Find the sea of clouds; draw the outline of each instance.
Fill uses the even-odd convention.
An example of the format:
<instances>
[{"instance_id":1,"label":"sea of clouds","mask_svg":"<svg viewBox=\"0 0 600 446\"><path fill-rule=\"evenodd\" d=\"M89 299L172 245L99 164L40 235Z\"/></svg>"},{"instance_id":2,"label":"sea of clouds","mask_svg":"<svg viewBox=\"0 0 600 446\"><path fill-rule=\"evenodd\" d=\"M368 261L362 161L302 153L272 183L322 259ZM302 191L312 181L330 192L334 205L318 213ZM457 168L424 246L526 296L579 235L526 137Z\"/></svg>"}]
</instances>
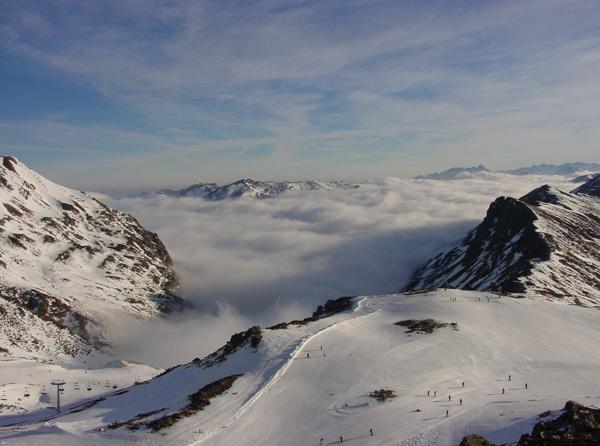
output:
<instances>
[{"instance_id":1,"label":"sea of clouds","mask_svg":"<svg viewBox=\"0 0 600 446\"><path fill-rule=\"evenodd\" d=\"M167 197L110 199L109 204L134 215L143 225L159 234L172 256L181 279L180 295L195 305L195 310L169 321L140 323L115 340L124 354L164 367L209 353L226 341L232 333L256 324L266 325L309 315L317 305L328 299L345 295L364 295L396 292L404 286L414 270L431 256L459 240L483 218L491 201L502 195L518 197L543 184L549 183L568 191L574 187L566 178L483 173L457 180L442 181L389 178L361 183L358 189L317 191L289 192L270 200L241 199L211 202L198 198L171 198Z\"/></svg>"}]
</instances>

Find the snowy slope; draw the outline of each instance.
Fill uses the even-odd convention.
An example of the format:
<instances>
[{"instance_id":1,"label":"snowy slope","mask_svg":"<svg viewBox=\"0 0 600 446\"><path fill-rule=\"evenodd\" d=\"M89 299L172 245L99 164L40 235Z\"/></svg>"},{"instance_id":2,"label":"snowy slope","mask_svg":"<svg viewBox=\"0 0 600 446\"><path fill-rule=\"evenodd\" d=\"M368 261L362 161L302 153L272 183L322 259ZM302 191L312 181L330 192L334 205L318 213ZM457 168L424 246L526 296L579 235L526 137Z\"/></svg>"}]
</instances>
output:
<instances>
[{"instance_id":1,"label":"snowy slope","mask_svg":"<svg viewBox=\"0 0 600 446\"><path fill-rule=\"evenodd\" d=\"M600 305L600 201L596 198L598 178L589 181L571 193L566 193L549 186L543 186L518 199L507 197L500 197L491 204L483 222L469 233L463 241L431 259L417 271L404 290L443 286L446 282L451 288L494 290L501 287L504 291L520 293L530 292L590 305Z\"/></svg>"},{"instance_id":2,"label":"snowy slope","mask_svg":"<svg viewBox=\"0 0 600 446\"><path fill-rule=\"evenodd\" d=\"M356 185L342 181L323 182L319 181L277 182L266 182L249 179L242 179L235 182L218 187L215 183L199 183L180 190L162 190L155 193L144 193L136 196L144 198L160 195L164 195L174 197L199 197L211 201L218 201L227 199L244 198L260 199L273 198L287 191L310 190L346 189L359 187Z\"/></svg>"},{"instance_id":3,"label":"snowy slope","mask_svg":"<svg viewBox=\"0 0 600 446\"><path fill-rule=\"evenodd\" d=\"M61 354L69 356L89 353L91 346L101 347L108 341L106 331L115 315L127 315L138 318L154 318L180 301L169 293L177 279L168 253L156 234L146 230L131 216L107 207L89 195L54 184L28 168L13 157L0 157L0 308L0 354L46 357Z\"/></svg>"},{"instance_id":4,"label":"snowy slope","mask_svg":"<svg viewBox=\"0 0 600 446\"><path fill-rule=\"evenodd\" d=\"M45 444L80 445L318 445L321 436L326 444L335 444L343 434L344 443L362 445L456 445L466 433L478 432L495 442L515 441L537 421L537 414L549 409L560 409L569 398L588 404L600 404L600 384L596 378L600 360L600 314L597 310L536 299L497 298L487 293L451 290L425 294L376 296L356 299L355 309L328 318L279 330L262 329L263 339L255 351L247 344L222 361L207 368L208 359L180 366L122 394L108 397L85 410L50 419L47 413L0 416L0 424L22 423L0 430L0 439L15 445L40 445ZM211 382L233 374L242 374L225 393L212 399L210 405L155 434L142 423L186 406L187 396ZM394 322L427 318L456 323L456 329L446 326L430 334L408 333ZM397 397L382 403L368 396L371 391L382 388L393 390ZM106 430L111 423L129 420L142 425L132 431L125 426ZM368 427L374 427L374 437L369 436Z\"/></svg>"}]
</instances>

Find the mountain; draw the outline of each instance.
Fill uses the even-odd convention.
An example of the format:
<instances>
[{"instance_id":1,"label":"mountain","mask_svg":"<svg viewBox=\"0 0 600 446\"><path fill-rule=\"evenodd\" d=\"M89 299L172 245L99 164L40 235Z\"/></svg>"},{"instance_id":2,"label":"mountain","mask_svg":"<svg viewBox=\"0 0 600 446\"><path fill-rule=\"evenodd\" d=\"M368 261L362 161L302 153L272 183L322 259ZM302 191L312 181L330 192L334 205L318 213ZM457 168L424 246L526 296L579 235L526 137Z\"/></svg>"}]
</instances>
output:
<instances>
[{"instance_id":1,"label":"mountain","mask_svg":"<svg viewBox=\"0 0 600 446\"><path fill-rule=\"evenodd\" d=\"M572 191L573 193L578 194L583 194L600 198L600 174L596 174L583 184Z\"/></svg>"},{"instance_id":2,"label":"mountain","mask_svg":"<svg viewBox=\"0 0 600 446\"><path fill-rule=\"evenodd\" d=\"M447 180L468 178L474 174L479 174L488 172L496 172L514 175L561 175L563 176L581 173L585 173L586 176L582 175L573 180L573 182L581 182L591 178L588 176L590 172L595 172L600 171L600 163L592 163L575 162L571 163L566 163L558 165L550 164L542 164L523 167L511 170L490 171L482 165L471 167L454 167L441 172L436 172L429 174L416 176L415 179L442 180Z\"/></svg>"},{"instance_id":3,"label":"mountain","mask_svg":"<svg viewBox=\"0 0 600 446\"><path fill-rule=\"evenodd\" d=\"M490 172L487 168L482 165L471 167L457 167L451 168L441 172L436 172L429 174L416 176L415 179L440 180L447 180L464 178L470 175L485 172Z\"/></svg>"},{"instance_id":4,"label":"mountain","mask_svg":"<svg viewBox=\"0 0 600 446\"><path fill-rule=\"evenodd\" d=\"M265 182L248 179L242 179L235 182L218 187L215 183L199 183L180 190L172 190L166 189L152 193L146 193L138 194L137 197L146 198L159 195L163 195L177 198L184 197L199 197L211 201L218 201L228 199L247 198L258 199L273 198L287 191L345 189L357 188L360 186L342 181L333 181L329 182L313 181L285 182Z\"/></svg>"},{"instance_id":5,"label":"mountain","mask_svg":"<svg viewBox=\"0 0 600 446\"><path fill-rule=\"evenodd\" d=\"M594 172L600 170L600 163L592 163L574 162L572 163L566 163L557 165L551 164L542 164L523 167L511 170L506 170L501 172L517 175L531 175L535 174L540 175L570 175L582 172Z\"/></svg>"},{"instance_id":6,"label":"mountain","mask_svg":"<svg viewBox=\"0 0 600 446\"><path fill-rule=\"evenodd\" d=\"M118 390L107 389L104 395L90 399L87 392L74 390L71 384L65 386L64 400L79 394L79 400L64 404L62 414L56 414L53 395L27 413L0 416L0 440L12 446L73 445L180 445L292 446L329 444L358 445L458 445L464 435L477 432L497 444L514 443L542 419L555 420L569 399L597 406L600 402L600 383L597 378L600 361L600 313L597 309L555 304L539 298L525 299L498 298L491 293L456 290L438 290L426 293L355 297L349 308L329 316L309 318L267 328L254 327L236 334L221 348L209 356L176 366L149 380ZM23 387L11 391L3 404L22 404ZM36 400L42 386L29 384L30 400ZM40 372L27 379L31 383L44 382Z\"/></svg>"},{"instance_id":7,"label":"mountain","mask_svg":"<svg viewBox=\"0 0 600 446\"><path fill-rule=\"evenodd\" d=\"M13 157L0 157L0 310L0 351L7 355L35 356L87 354L107 346L111 320L117 315L126 315L137 318L154 318L164 313L181 307L182 301L169 291L177 286L177 277L169 254L157 235L143 228L132 216L108 207L89 195L54 184L30 169Z\"/></svg>"},{"instance_id":8,"label":"mountain","mask_svg":"<svg viewBox=\"0 0 600 446\"><path fill-rule=\"evenodd\" d=\"M146 192L135 195L136 197L143 198L148 198L162 195L172 197L195 197L204 198L212 192L218 187L216 183L197 183L180 190L164 189L154 192Z\"/></svg>"},{"instance_id":9,"label":"mountain","mask_svg":"<svg viewBox=\"0 0 600 446\"><path fill-rule=\"evenodd\" d=\"M461 242L431 259L415 272L405 290L440 287L447 283L449 287L472 290L494 290L499 288L512 293L534 293L564 299L571 302L600 305L600 203L598 199L598 178L589 181L572 192L567 193L546 185L536 189L519 199L508 197L500 197L491 204L482 223L470 232Z\"/></svg>"},{"instance_id":10,"label":"mountain","mask_svg":"<svg viewBox=\"0 0 600 446\"><path fill-rule=\"evenodd\" d=\"M600 176L600 173L591 173L587 174L584 174L576 177L571 180L572 183L583 183L588 181L598 176Z\"/></svg>"}]
</instances>

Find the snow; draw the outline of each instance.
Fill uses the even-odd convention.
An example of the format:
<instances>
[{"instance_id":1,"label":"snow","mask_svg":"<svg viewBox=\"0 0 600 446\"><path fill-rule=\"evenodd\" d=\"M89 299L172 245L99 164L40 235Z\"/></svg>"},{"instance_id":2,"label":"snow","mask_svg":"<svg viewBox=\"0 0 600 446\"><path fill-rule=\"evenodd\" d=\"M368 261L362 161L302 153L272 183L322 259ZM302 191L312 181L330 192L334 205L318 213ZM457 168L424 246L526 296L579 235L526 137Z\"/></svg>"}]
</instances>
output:
<instances>
[{"instance_id":1,"label":"snow","mask_svg":"<svg viewBox=\"0 0 600 446\"><path fill-rule=\"evenodd\" d=\"M18 445L66 444L103 445L139 444L160 445L317 445L321 436L328 445L344 436L344 443L363 445L455 445L467 433L480 433L497 442L513 441L531 429L541 411L561 409L568 398L587 404L600 404L600 382L595 378L600 364L600 311L536 298L500 298L488 293L451 290L424 294L359 297L353 310L301 326L291 326L283 330L263 330L263 340L256 352L243 347L218 366L203 368L192 361L141 385L134 386L125 394L110 397L86 410L43 421L36 412L21 416L22 425L2 428L0 439ZM212 400L210 406L160 433L122 429L100 432L109 422L127 420L140 413L158 409L173 412L185 404L186 396L208 383L235 373L245 373L227 393ZM430 334L408 334L394 322L412 318L457 322L458 331L446 326ZM395 390L397 397L380 404L367 395L379 387ZM15 416L0 415L0 425L4 425ZM437 398L427 397L427 390L437 391ZM371 438L368 428L373 426L375 435Z\"/></svg>"},{"instance_id":2,"label":"snow","mask_svg":"<svg viewBox=\"0 0 600 446\"><path fill-rule=\"evenodd\" d=\"M199 183L180 190L173 190L165 189L152 193L143 193L135 195L135 197L142 198L151 198L162 195L179 198L182 197L196 197L205 199L209 201L218 201L228 199L244 198L249 199L258 199L273 198L283 193L294 191L307 191L341 189L350 189L359 187L360 186L343 181L331 181L327 182L310 180L304 181L287 182L259 181L248 179L242 179L235 182L219 186L214 183Z\"/></svg>"},{"instance_id":3,"label":"snow","mask_svg":"<svg viewBox=\"0 0 600 446\"><path fill-rule=\"evenodd\" d=\"M88 341L109 342L106 325L119 314L140 318L154 318L161 314L156 297L162 294L174 275L168 258L156 254L160 243L131 216L109 208L88 195L53 183L30 169L12 157L0 157L0 310L0 346L16 357L56 358L68 360L70 356L91 354ZM29 290L46 295L45 300L19 302L18 297ZM137 242L142 238L148 241L148 246L142 246Z\"/></svg>"}]
</instances>

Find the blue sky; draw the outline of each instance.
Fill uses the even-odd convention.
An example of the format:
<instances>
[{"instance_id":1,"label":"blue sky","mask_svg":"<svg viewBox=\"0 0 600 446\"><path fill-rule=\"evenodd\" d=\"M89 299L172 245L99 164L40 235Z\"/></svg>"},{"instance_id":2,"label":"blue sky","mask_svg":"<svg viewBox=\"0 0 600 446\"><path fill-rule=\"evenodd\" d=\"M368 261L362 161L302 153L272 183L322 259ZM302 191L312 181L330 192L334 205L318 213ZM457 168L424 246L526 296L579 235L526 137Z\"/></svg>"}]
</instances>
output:
<instances>
[{"instance_id":1,"label":"blue sky","mask_svg":"<svg viewBox=\"0 0 600 446\"><path fill-rule=\"evenodd\" d=\"M0 152L15 155L55 181L78 188L111 191L180 186L199 181L223 182L243 177L263 179L361 179L386 176L407 176L457 165L485 164L491 168L506 168L541 162L598 161L600 130L600 8L598 1L269 1L149 1L129 0L94 2L0 0Z\"/></svg>"}]
</instances>

